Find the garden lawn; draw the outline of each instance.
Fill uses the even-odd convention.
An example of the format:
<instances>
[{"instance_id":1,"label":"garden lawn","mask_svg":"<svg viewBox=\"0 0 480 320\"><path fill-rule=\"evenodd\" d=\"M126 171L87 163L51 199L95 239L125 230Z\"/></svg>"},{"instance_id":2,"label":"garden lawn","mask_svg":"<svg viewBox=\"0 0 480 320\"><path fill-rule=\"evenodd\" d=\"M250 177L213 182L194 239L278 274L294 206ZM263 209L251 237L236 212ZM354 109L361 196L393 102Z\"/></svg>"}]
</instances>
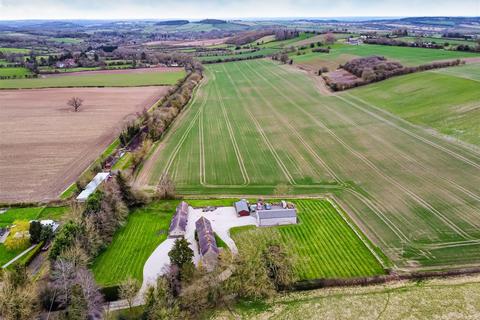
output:
<instances>
[{"instance_id":1,"label":"garden lawn","mask_svg":"<svg viewBox=\"0 0 480 320\"><path fill-rule=\"evenodd\" d=\"M94 74L90 75L86 74L76 75L54 76L38 79L22 79L4 80L0 81L0 89L29 88L50 88L73 87L125 87L144 86L167 85L172 85L185 76L185 71L154 72L115 74Z\"/></svg>"},{"instance_id":2,"label":"garden lawn","mask_svg":"<svg viewBox=\"0 0 480 320\"><path fill-rule=\"evenodd\" d=\"M108 286L117 285L129 277L133 277L141 282L143 277L143 269L145 262L158 245L167 238L170 221L174 213L179 201L175 200L173 201L165 201L155 202L145 207L134 210L129 216L127 222L124 227L117 231L110 246L95 259L92 268L97 283L102 286Z\"/></svg>"},{"instance_id":3,"label":"garden lawn","mask_svg":"<svg viewBox=\"0 0 480 320\"><path fill-rule=\"evenodd\" d=\"M19 67L18 68L12 67L3 67L5 68L0 68L0 77L23 77L27 75L30 75L31 73L27 68Z\"/></svg>"},{"instance_id":4,"label":"garden lawn","mask_svg":"<svg viewBox=\"0 0 480 320\"><path fill-rule=\"evenodd\" d=\"M325 278L346 278L370 276L384 274L385 272L381 265L367 247L344 220L339 212L326 200L295 200L298 212L299 224L277 227L286 246L290 247L297 256L295 266L296 273L299 280L305 280ZM370 246L372 245L362 236L363 240ZM241 252L241 243L236 244ZM238 232L234 231L233 239Z\"/></svg>"}]
</instances>

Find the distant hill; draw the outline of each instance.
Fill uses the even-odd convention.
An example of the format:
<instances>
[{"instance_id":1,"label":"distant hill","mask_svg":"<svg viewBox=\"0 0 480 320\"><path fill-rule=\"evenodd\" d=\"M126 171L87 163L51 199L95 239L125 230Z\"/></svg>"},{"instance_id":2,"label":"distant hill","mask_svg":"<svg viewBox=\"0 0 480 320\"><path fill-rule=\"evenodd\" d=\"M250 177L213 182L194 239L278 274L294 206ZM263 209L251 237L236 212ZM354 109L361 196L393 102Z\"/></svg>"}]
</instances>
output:
<instances>
[{"instance_id":1,"label":"distant hill","mask_svg":"<svg viewBox=\"0 0 480 320\"><path fill-rule=\"evenodd\" d=\"M189 20L169 20L167 21L161 21L156 23L156 25L161 26L169 26L184 25L189 23Z\"/></svg>"},{"instance_id":2,"label":"distant hill","mask_svg":"<svg viewBox=\"0 0 480 320\"><path fill-rule=\"evenodd\" d=\"M226 24L227 22L226 20L212 19L203 19L205 20L201 20L197 23L206 24L213 24L211 25L220 24Z\"/></svg>"}]
</instances>

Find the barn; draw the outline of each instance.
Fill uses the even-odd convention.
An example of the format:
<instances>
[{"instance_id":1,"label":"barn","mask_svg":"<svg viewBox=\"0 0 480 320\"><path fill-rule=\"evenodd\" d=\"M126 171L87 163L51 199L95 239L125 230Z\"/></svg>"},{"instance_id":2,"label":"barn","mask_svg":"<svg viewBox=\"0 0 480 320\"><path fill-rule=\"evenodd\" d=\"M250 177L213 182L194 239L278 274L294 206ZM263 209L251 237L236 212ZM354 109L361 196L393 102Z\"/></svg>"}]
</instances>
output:
<instances>
[{"instance_id":1,"label":"barn","mask_svg":"<svg viewBox=\"0 0 480 320\"><path fill-rule=\"evenodd\" d=\"M241 217L242 216L246 216L250 215L250 210L248 204L246 200L242 200L235 202L234 205L237 215L237 216Z\"/></svg>"},{"instance_id":2,"label":"barn","mask_svg":"<svg viewBox=\"0 0 480 320\"><path fill-rule=\"evenodd\" d=\"M188 220L188 205L189 204L184 201L182 201L177 207L169 228L169 237L171 238L175 238L184 237L186 232L186 228Z\"/></svg>"},{"instance_id":3,"label":"barn","mask_svg":"<svg viewBox=\"0 0 480 320\"><path fill-rule=\"evenodd\" d=\"M216 265L218 259L219 251L216 243L215 236L210 221L204 217L200 217L196 222L196 230L198 239L199 249L201 256L202 265L208 270L206 271L212 271Z\"/></svg>"},{"instance_id":4,"label":"barn","mask_svg":"<svg viewBox=\"0 0 480 320\"><path fill-rule=\"evenodd\" d=\"M297 224L297 214L296 210L293 206L277 205L268 205L266 206L261 206L261 209L257 209L256 213L258 226L272 226L293 224Z\"/></svg>"}]
</instances>

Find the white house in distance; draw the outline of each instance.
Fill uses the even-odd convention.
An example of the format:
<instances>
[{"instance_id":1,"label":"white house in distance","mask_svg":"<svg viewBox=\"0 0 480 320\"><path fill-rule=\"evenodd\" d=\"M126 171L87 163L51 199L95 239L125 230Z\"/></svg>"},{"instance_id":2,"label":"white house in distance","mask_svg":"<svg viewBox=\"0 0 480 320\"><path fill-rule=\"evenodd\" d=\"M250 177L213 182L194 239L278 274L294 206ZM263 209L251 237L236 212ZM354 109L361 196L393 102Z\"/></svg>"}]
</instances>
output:
<instances>
[{"instance_id":1,"label":"white house in distance","mask_svg":"<svg viewBox=\"0 0 480 320\"><path fill-rule=\"evenodd\" d=\"M106 172L99 172L93 179L77 197L76 200L79 202L83 202L87 201L88 197L95 192L99 185L105 180L109 177L110 173Z\"/></svg>"}]
</instances>

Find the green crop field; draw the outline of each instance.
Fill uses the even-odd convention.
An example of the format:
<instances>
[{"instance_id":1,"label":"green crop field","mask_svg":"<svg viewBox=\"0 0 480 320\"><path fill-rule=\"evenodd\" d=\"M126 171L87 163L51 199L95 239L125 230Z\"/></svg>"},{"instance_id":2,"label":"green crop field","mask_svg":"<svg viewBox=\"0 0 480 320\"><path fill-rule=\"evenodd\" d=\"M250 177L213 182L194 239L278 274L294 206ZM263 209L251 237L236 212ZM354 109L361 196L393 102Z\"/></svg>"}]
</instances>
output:
<instances>
[{"instance_id":1,"label":"green crop field","mask_svg":"<svg viewBox=\"0 0 480 320\"><path fill-rule=\"evenodd\" d=\"M31 79L26 79L0 80L0 89L29 88L50 88L73 87L120 87L143 86L166 85L172 85L185 76L185 71L160 72L130 73L120 74L89 74L85 73L73 75L55 76L50 76L45 78Z\"/></svg>"},{"instance_id":2,"label":"green crop field","mask_svg":"<svg viewBox=\"0 0 480 320\"><path fill-rule=\"evenodd\" d=\"M291 195L334 193L342 206L370 239L383 250L398 267L444 267L456 264L480 263L480 193L478 187L480 183L480 154L458 143L441 138L350 94L324 96L320 94L311 78L291 67L278 65L268 60L247 61L206 66L206 77L184 113L153 152L137 177L137 183L152 189L165 171L175 180L179 194L246 195L271 194L278 183L291 186ZM461 250L466 250L469 254L460 255Z\"/></svg>"},{"instance_id":3,"label":"green crop field","mask_svg":"<svg viewBox=\"0 0 480 320\"><path fill-rule=\"evenodd\" d=\"M343 213L338 212L328 200L294 200L298 210L299 224L275 227L280 233L285 245L289 246L296 255L295 271L299 280L326 278L346 278L378 275L384 273L384 269L366 245L368 240L359 237L341 216ZM241 233L233 230L233 234ZM240 251L242 244L238 244Z\"/></svg>"},{"instance_id":4,"label":"green crop field","mask_svg":"<svg viewBox=\"0 0 480 320\"><path fill-rule=\"evenodd\" d=\"M153 203L143 208L137 209L129 215L126 225L119 230L115 235L111 245L97 257L93 264L92 269L96 280L100 285L105 286L116 285L130 276L135 278L141 281L143 277L143 267L147 259L159 244L166 239L171 218L179 201L163 201L159 203Z\"/></svg>"},{"instance_id":5,"label":"green crop field","mask_svg":"<svg viewBox=\"0 0 480 320\"><path fill-rule=\"evenodd\" d=\"M407 66L412 66L429 63L433 61L474 57L480 57L480 55L475 53L421 48L398 47L394 46L370 45L358 45L336 44L331 46L331 50L329 54L321 53L315 53L310 51L306 54L301 56L291 55L295 63L302 63L309 62L316 59L335 60L344 55L352 57L362 57L376 55L383 56L389 59L398 61Z\"/></svg>"},{"instance_id":6,"label":"green crop field","mask_svg":"<svg viewBox=\"0 0 480 320\"><path fill-rule=\"evenodd\" d=\"M27 68L19 67L18 68L14 67L15 68L7 67L4 67L0 68L0 77L4 76L13 77L24 77L24 76L32 74Z\"/></svg>"},{"instance_id":7,"label":"green crop field","mask_svg":"<svg viewBox=\"0 0 480 320\"><path fill-rule=\"evenodd\" d=\"M346 94L351 94L397 115L413 123L437 130L441 133L466 142L480 146L480 111L479 107L480 95L480 65L466 65L464 66L438 70L434 72L426 72L413 74L392 79L350 91Z\"/></svg>"},{"instance_id":8,"label":"green crop field","mask_svg":"<svg viewBox=\"0 0 480 320\"><path fill-rule=\"evenodd\" d=\"M6 53L8 54L15 53L26 54L30 53L31 50L30 49L18 48L0 47L0 52Z\"/></svg>"},{"instance_id":9,"label":"green crop field","mask_svg":"<svg viewBox=\"0 0 480 320\"><path fill-rule=\"evenodd\" d=\"M233 54L226 55L210 56L205 56L199 57L197 58L201 61L212 61L220 59L231 59L235 58L242 59L246 59L250 57L253 57L263 55L265 56L273 54L277 52L279 50L272 48L262 48L262 49L252 52Z\"/></svg>"},{"instance_id":10,"label":"green crop field","mask_svg":"<svg viewBox=\"0 0 480 320\"><path fill-rule=\"evenodd\" d=\"M54 41L55 42L63 43L68 44L77 44L82 42L85 40L78 38L64 37L61 37L57 38L51 38L50 40Z\"/></svg>"}]
</instances>

